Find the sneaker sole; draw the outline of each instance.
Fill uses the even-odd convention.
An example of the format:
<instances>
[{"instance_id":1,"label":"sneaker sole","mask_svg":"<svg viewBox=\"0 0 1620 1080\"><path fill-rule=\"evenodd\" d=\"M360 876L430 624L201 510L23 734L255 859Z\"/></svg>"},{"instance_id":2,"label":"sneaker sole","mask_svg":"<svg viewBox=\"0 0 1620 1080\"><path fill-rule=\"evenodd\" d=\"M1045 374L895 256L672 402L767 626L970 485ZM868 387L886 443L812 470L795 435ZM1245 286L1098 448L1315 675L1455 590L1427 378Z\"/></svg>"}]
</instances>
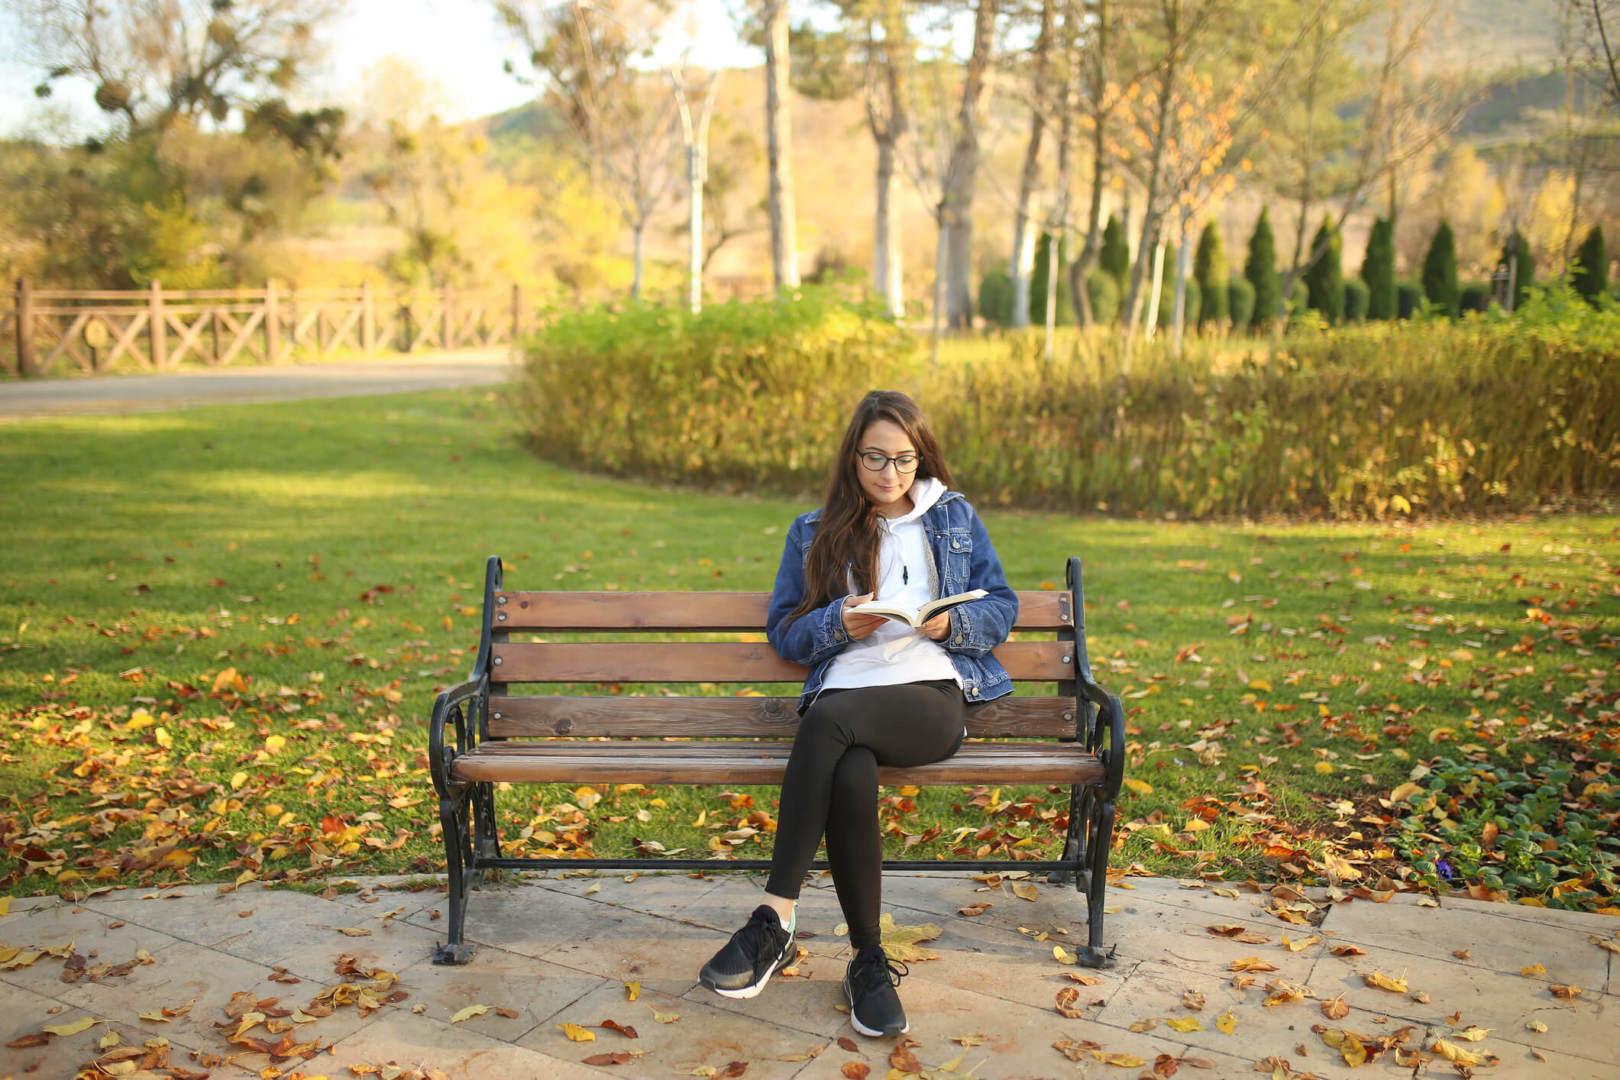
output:
<instances>
[{"instance_id":1,"label":"sneaker sole","mask_svg":"<svg viewBox=\"0 0 1620 1080\"><path fill-rule=\"evenodd\" d=\"M733 999L745 1000L754 998L764 989L773 974L788 964L788 958L784 952L756 983L736 989L728 989L715 986L700 975L700 982L717 994ZM796 940L790 940L790 947L796 946Z\"/></svg>"},{"instance_id":2,"label":"sneaker sole","mask_svg":"<svg viewBox=\"0 0 1620 1080\"><path fill-rule=\"evenodd\" d=\"M909 1030L909 1017L904 1025L897 1031L886 1031L871 1029L863 1025L855 1015L853 997L846 983L844 989L846 1000L850 1008L850 1019L853 1028L861 1035L874 1038L889 1037L906 1034Z\"/></svg>"}]
</instances>

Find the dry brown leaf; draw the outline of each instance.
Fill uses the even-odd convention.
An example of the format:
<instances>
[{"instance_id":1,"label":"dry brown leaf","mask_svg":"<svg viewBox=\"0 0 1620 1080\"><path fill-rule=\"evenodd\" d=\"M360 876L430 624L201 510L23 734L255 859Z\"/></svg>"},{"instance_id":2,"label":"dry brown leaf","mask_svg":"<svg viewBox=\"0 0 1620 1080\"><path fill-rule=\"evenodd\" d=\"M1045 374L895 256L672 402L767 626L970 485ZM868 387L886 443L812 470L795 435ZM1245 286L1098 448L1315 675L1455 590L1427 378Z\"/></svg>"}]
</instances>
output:
<instances>
[{"instance_id":1,"label":"dry brown leaf","mask_svg":"<svg viewBox=\"0 0 1620 1080\"><path fill-rule=\"evenodd\" d=\"M1349 1006L1345 1003L1342 994L1330 999L1322 1001L1320 1007L1323 1014L1327 1019L1338 1020L1345 1018L1349 1013Z\"/></svg>"},{"instance_id":2,"label":"dry brown leaf","mask_svg":"<svg viewBox=\"0 0 1620 1080\"><path fill-rule=\"evenodd\" d=\"M1056 996L1056 1010L1061 1015L1067 1018L1080 1018L1083 1014L1080 1008L1076 1006L1080 991L1071 986L1060 989Z\"/></svg>"},{"instance_id":3,"label":"dry brown leaf","mask_svg":"<svg viewBox=\"0 0 1620 1080\"><path fill-rule=\"evenodd\" d=\"M1157 1018L1147 1018L1133 1022L1129 1026L1129 1030L1136 1033L1144 1033L1151 1030L1157 1025Z\"/></svg>"},{"instance_id":4,"label":"dry brown leaf","mask_svg":"<svg viewBox=\"0 0 1620 1080\"><path fill-rule=\"evenodd\" d=\"M1105 982L1103 978L1085 973L1075 972L1065 972L1066 977L1076 983L1089 986L1094 985L1099 985Z\"/></svg>"},{"instance_id":5,"label":"dry brown leaf","mask_svg":"<svg viewBox=\"0 0 1620 1080\"><path fill-rule=\"evenodd\" d=\"M966 1033L958 1036L952 1036L950 1041L957 1042L965 1048L970 1048L974 1046L980 1045L988 1041L988 1036L982 1033Z\"/></svg>"},{"instance_id":6,"label":"dry brown leaf","mask_svg":"<svg viewBox=\"0 0 1620 1080\"><path fill-rule=\"evenodd\" d=\"M1077 1062L1084 1060L1092 1051L1101 1049L1101 1044L1088 1040L1075 1040L1067 1038L1062 1038L1052 1043L1053 1047L1065 1055L1069 1060Z\"/></svg>"},{"instance_id":7,"label":"dry brown leaf","mask_svg":"<svg viewBox=\"0 0 1620 1080\"><path fill-rule=\"evenodd\" d=\"M1191 990L1186 990L1181 997L1181 1003L1185 1008L1195 1011L1201 1010L1207 1002L1204 993Z\"/></svg>"},{"instance_id":8,"label":"dry brown leaf","mask_svg":"<svg viewBox=\"0 0 1620 1080\"><path fill-rule=\"evenodd\" d=\"M964 916L973 917L981 915L987 910L993 906L993 902L978 902L966 905L958 909L959 914Z\"/></svg>"},{"instance_id":9,"label":"dry brown leaf","mask_svg":"<svg viewBox=\"0 0 1620 1080\"><path fill-rule=\"evenodd\" d=\"M1608 951L1612 953L1620 954L1620 938L1614 939L1607 939L1594 935L1590 935L1589 941L1600 948Z\"/></svg>"},{"instance_id":10,"label":"dry brown leaf","mask_svg":"<svg viewBox=\"0 0 1620 1080\"><path fill-rule=\"evenodd\" d=\"M904 1073L918 1073L922 1072L922 1066L910 1049L910 1045L915 1045L915 1040L905 1039L890 1052L889 1059L891 1069Z\"/></svg>"},{"instance_id":11,"label":"dry brown leaf","mask_svg":"<svg viewBox=\"0 0 1620 1080\"><path fill-rule=\"evenodd\" d=\"M1268 987L1271 991L1261 1004L1267 1007L1273 1007L1303 1000L1304 994L1303 989L1285 982L1280 981L1271 983Z\"/></svg>"},{"instance_id":12,"label":"dry brown leaf","mask_svg":"<svg viewBox=\"0 0 1620 1080\"><path fill-rule=\"evenodd\" d=\"M1527 977L1535 978L1547 975L1547 970L1540 962L1536 962L1521 968L1521 975Z\"/></svg>"},{"instance_id":13,"label":"dry brown leaf","mask_svg":"<svg viewBox=\"0 0 1620 1080\"><path fill-rule=\"evenodd\" d=\"M1471 953L1469 949L1465 948L1452 951L1453 957L1459 960L1466 961L1471 959Z\"/></svg>"},{"instance_id":14,"label":"dry brown leaf","mask_svg":"<svg viewBox=\"0 0 1620 1080\"><path fill-rule=\"evenodd\" d=\"M1011 883L1011 889L1014 895L1024 900L1033 902L1039 899L1039 891L1035 883L1024 881Z\"/></svg>"},{"instance_id":15,"label":"dry brown leaf","mask_svg":"<svg viewBox=\"0 0 1620 1080\"><path fill-rule=\"evenodd\" d=\"M639 1037L634 1027L622 1025L611 1019L606 1019L596 1026L617 1031L628 1038L635 1039Z\"/></svg>"},{"instance_id":16,"label":"dry brown leaf","mask_svg":"<svg viewBox=\"0 0 1620 1080\"><path fill-rule=\"evenodd\" d=\"M1571 1001L1583 993L1582 987L1572 985L1552 984L1547 988L1554 996L1563 1000Z\"/></svg>"},{"instance_id":17,"label":"dry brown leaf","mask_svg":"<svg viewBox=\"0 0 1620 1080\"><path fill-rule=\"evenodd\" d=\"M1331 954L1337 956L1353 956L1366 955L1366 951L1358 946L1350 944L1340 944L1331 946L1330 947Z\"/></svg>"},{"instance_id":18,"label":"dry brown leaf","mask_svg":"<svg viewBox=\"0 0 1620 1080\"><path fill-rule=\"evenodd\" d=\"M627 1064L640 1055L641 1051L621 1051L592 1055L582 1060L584 1064L600 1066Z\"/></svg>"},{"instance_id":19,"label":"dry brown leaf","mask_svg":"<svg viewBox=\"0 0 1620 1080\"><path fill-rule=\"evenodd\" d=\"M1228 966L1228 971L1245 972L1261 972L1278 970L1275 966L1261 960L1257 957L1245 957L1231 962Z\"/></svg>"},{"instance_id":20,"label":"dry brown leaf","mask_svg":"<svg viewBox=\"0 0 1620 1080\"><path fill-rule=\"evenodd\" d=\"M866 1080L870 1072L870 1066L862 1062L846 1062L841 1068L842 1075L850 1080Z\"/></svg>"}]
</instances>

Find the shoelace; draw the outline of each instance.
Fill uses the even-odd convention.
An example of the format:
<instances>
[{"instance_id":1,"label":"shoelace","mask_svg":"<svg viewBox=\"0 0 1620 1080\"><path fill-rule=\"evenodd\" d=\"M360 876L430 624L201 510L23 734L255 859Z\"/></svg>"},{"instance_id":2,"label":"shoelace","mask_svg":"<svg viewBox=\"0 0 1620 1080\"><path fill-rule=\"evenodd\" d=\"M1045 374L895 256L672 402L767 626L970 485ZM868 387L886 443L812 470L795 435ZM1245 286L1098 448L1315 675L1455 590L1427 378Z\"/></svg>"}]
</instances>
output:
<instances>
[{"instance_id":1,"label":"shoelace","mask_svg":"<svg viewBox=\"0 0 1620 1080\"><path fill-rule=\"evenodd\" d=\"M858 953L852 966L851 981L859 986L885 979L893 986L898 986L901 979L909 974L909 967L903 962L892 959L880 948L872 950L863 950Z\"/></svg>"},{"instance_id":2,"label":"shoelace","mask_svg":"<svg viewBox=\"0 0 1620 1080\"><path fill-rule=\"evenodd\" d=\"M773 917L757 914L752 915L744 926L733 934L733 939L749 947L749 951L757 957L767 955L775 957L776 951L776 935L781 924Z\"/></svg>"}]
</instances>

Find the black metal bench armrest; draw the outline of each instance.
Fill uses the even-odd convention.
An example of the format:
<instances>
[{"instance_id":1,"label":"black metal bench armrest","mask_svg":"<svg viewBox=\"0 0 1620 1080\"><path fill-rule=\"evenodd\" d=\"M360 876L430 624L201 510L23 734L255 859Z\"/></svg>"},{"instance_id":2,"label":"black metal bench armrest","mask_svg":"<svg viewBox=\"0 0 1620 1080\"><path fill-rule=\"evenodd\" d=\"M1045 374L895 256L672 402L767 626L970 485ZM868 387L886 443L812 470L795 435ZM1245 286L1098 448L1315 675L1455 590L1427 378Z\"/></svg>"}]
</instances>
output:
<instances>
[{"instance_id":1,"label":"black metal bench armrest","mask_svg":"<svg viewBox=\"0 0 1620 1080\"><path fill-rule=\"evenodd\" d=\"M478 727L462 708L463 703L471 701L476 714L487 699L489 682L487 674L479 674L443 691L436 697L431 714L428 751L431 775L435 789L442 798L451 793L450 765L455 756L466 753L476 745ZM454 724L454 745L446 746L446 727Z\"/></svg>"},{"instance_id":2,"label":"black metal bench armrest","mask_svg":"<svg viewBox=\"0 0 1620 1080\"><path fill-rule=\"evenodd\" d=\"M1096 753L1107 769L1105 792L1110 802L1116 799L1122 787L1125 759L1124 712L1120 698L1088 678L1077 683L1081 693L1098 708L1088 748ZM1106 746L1103 739L1104 730L1107 734Z\"/></svg>"}]
</instances>

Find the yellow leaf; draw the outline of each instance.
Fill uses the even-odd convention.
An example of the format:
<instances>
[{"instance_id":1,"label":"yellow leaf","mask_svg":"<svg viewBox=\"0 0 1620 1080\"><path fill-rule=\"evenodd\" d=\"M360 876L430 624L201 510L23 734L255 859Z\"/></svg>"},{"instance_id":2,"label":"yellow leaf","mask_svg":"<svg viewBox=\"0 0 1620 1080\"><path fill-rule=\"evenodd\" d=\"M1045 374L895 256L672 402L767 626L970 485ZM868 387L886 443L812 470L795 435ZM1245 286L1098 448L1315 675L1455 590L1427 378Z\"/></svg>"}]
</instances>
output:
<instances>
[{"instance_id":1,"label":"yellow leaf","mask_svg":"<svg viewBox=\"0 0 1620 1080\"><path fill-rule=\"evenodd\" d=\"M1413 782L1408 781L1401 784L1391 791L1389 798L1393 802L1401 802L1415 795L1421 794L1425 789Z\"/></svg>"},{"instance_id":2,"label":"yellow leaf","mask_svg":"<svg viewBox=\"0 0 1620 1080\"><path fill-rule=\"evenodd\" d=\"M166 728L160 726L153 729L153 736L154 740L158 746L164 749L172 748L172 737Z\"/></svg>"},{"instance_id":3,"label":"yellow leaf","mask_svg":"<svg viewBox=\"0 0 1620 1080\"><path fill-rule=\"evenodd\" d=\"M1165 1020L1167 1025L1176 1031L1185 1033L1204 1029L1201 1024L1195 1017L1178 1017Z\"/></svg>"},{"instance_id":4,"label":"yellow leaf","mask_svg":"<svg viewBox=\"0 0 1620 1080\"><path fill-rule=\"evenodd\" d=\"M1290 940L1284 932L1282 936L1282 943L1290 952L1298 952L1320 942L1320 937L1316 935L1297 940Z\"/></svg>"},{"instance_id":5,"label":"yellow leaf","mask_svg":"<svg viewBox=\"0 0 1620 1080\"><path fill-rule=\"evenodd\" d=\"M1369 975L1363 975L1364 982L1367 986L1380 988L1390 992L1406 994L1409 989L1406 978L1391 978L1376 971Z\"/></svg>"},{"instance_id":6,"label":"yellow leaf","mask_svg":"<svg viewBox=\"0 0 1620 1080\"><path fill-rule=\"evenodd\" d=\"M11 901L11 896L8 895L4 896L0 896L0 918L9 914L9 909Z\"/></svg>"},{"instance_id":7,"label":"yellow leaf","mask_svg":"<svg viewBox=\"0 0 1620 1080\"><path fill-rule=\"evenodd\" d=\"M231 776L230 785L233 790L239 790L248 778L248 774L243 771L238 771Z\"/></svg>"},{"instance_id":8,"label":"yellow leaf","mask_svg":"<svg viewBox=\"0 0 1620 1080\"><path fill-rule=\"evenodd\" d=\"M98 1047L104 1050L117 1046L121 1041L121 1037L117 1030L109 1030L98 1042Z\"/></svg>"},{"instance_id":9,"label":"yellow leaf","mask_svg":"<svg viewBox=\"0 0 1620 1080\"><path fill-rule=\"evenodd\" d=\"M154 725L157 721L146 709L138 709L131 716L125 727L127 731L136 731Z\"/></svg>"},{"instance_id":10,"label":"yellow leaf","mask_svg":"<svg viewBox=\"0 0 1620 1080\"><path fill-rule=\"evenodd\" d=\"M1268 693L1272 692L1273 688L1272 684L1268 680L1262 679L1254 679L1247 684L1249 689L1261 692Z\"/></svg>"},{"instance_id":11,"label":"yellow leaf","mask_svg":"<svg viewBox=\"0 0 1620 1080\"><path fill-rule=\"evenodd\" d=\"M491 1007L485 1004L473 1004L465 1007L456 1012L450 1019L449 1023L459 1023L488 1012Z\"/></svg>"},{"instance_id":12,"label":"yellow leaf","mask_svg":"<svg viewBox=\"0 0 1620 1080\"><path fill-rule=\"evenodd\" d=\"M1539 1033L1544 1033L1548 1031L1547 1025L1541 1021L1533 1019L1527 1022L1525 1026L1527 1030Z\"/></svg>"},{"instance_id":13,"label":"yellow leaf","mask_svg":"<svg viewBox=\"0 0 1620 1080\"><path fill-rule=\"evenodd\" d=\"M1448 1042L1444 1039L1437 1039L1429 1049L1456 1064L1468 1066L1483 1064L1486 1059L1485 1055L1469 1051Z\"/></svg>"},{"instance_id":14,"label":"yellow leaf","mask_svg":"<svg viewBox=\"0 0 1620 1080\"><path fill-rule=\"evenodd\" d=\"M1237 1021L1235 1015L1229 1011L1225 1011L1216 1018L1215 1024L1217 1029L1225 1034L1230 1035L1234 1032Z\"/></svg>"},{"instance_id":15,"label":"yellow leaf","mask_svg":"<svg viewBox=\"0 0 1620 1080\"><path fill-rule=\"evenodd\" d=\"M570 1022L566 1022L555 1026L563 1030L568 1039L575 1042L584 1042L595 1041L596 1036L592 1031Z\"/></svg>"},{"instance_id":16,"label":"yellow leaf","mask_svg":"<svg viewBox=\"0 0 1620 1080\"><path fill-rule=\"evenodd\" d=\"M889 958L907 963L911 963L938 958L937 954L922 946L922 942L934 940L943 933L940 927L931 923L912 925L897 925L890 913L885 912L880 917L880 931L882 947Z\"/></svg>"},{"instance_id":17,"label":"yellow leaf","mask_svg":"<svg viewBox=\"0 0 1620 1080\"><path fill-rule=\"evenodd\" d=\"M1329 761L1317 761L1314 766L1315 772L1322 775L1328 775L1334 773L1334 766Z\"/></svg>"},{"instance_id":18,"label":"yellow leaf","mask_svg":"<svg viewBox=\"0 0 1620 1080\"><path fill-rule=\"evenodd\" d=\"M627 994L627 1000L632 1002L637 1000L641 991L641 984L634 980L623 984Z\"/></svg>"},{"instance_id":19,"label":"yellow leaf","mask_svg":"<svg viewBox=\"0 0 1620 1080\"><path fill-rule=\"evenodd\" d=\"M1521 975L1527 977L1539 977L1547 975L1547 970L1540 962L1536 962L1521 968Z\"/></svg>"},{"instance_id":20,"label":"yellow leaf","mask_svg":"<svg viewBox=\"0 0 1620 1080\"><path fill-rule=\"evenodd\" d=\"M245 692L246 688L245 683L234 667L227 667L216 676L212 688L212 692L217 694L230 690L234 690L239 693Z\"/></svg>"},{"instance_id":21,"label":"yellow leaf","mask_svg":"<svg viewBox=\"0 0 1620 1080\"><path fill-rule=\"evenodd\" d=\"M1126 778L1122 781L1124 786L1137 795L1144 795L1151 794L1154 789L1150 784L1144 781L1133 778Z\"/></svg>"},{"instance_id":22,"label":"yellow leaf","mask_svg":"<svg viewBox=\"0 0 1620 1080\"><path fill-rule=\"evenodd\" d=\"M602 798L601 794L589 786L582 786L573 792L574 802L582 809L592 809Z\"/></svg>"},{"instance_id":23,"label":"yellow leaf","mask_svg":"<svg viewBox=\"0 0 1620 1080\"><path fill-rule=\"evenodd\" d=\"M170 1017L164 1015L160 1009L155 1009L139 1013L139 1019L165 1023L170 1022Z\"/></svg>"},{"instance_id":24,"label":"yellow leaf","mask_svg":"<svg viewBox=\"0 0 1620 1080\"><path fill-rule=\"evenodd\" d=\"M1067 953L1061 945L1053 945L1053 955L1054 959L1063 964L1075 964L1078 958L1073 954Z\"/></svg>"},{"instance_id":25,"label":"yellow leaf","mask_svg":"<svg viewBox=\"0 0 1620 1080\"><path fill-rule=\"evenodd\" d=\"M65 1037L83 1032L98 1022L94 1017L84 1017L80 1019L65 1024L55 1025L48 1025L41 1027L43 1031L53 1035Z\"/></svg>"},{"instance_id":26,"label":"yellow leaf","mask_svg":"<svg viewBox=\"0 0 1620 1080\"><path fill-rule=\"evenodd\" d=\"M265 740L264 747L266 751L272 754L277 753L286 746L286 738L278 734L269 735Z\"/></svg>"},{"instance_id":27,"label":"yellow leaf","mask_svg":"<svg viewBox=\"0 0 1620 1080\"><path fill-rule=\"evenodd\" d=\"M1367 1059L1366 1048L1358 1038L1346 1037L1341 1042L1339 1047L1342 1058L1348 1066L1354 1067L1364 1064Z\"/></svg>"},{"instance_id":28,"label":"yellow leaf","mask_svg":"<svg viewBox=\"0 0 1620 1080\"><path fill-rule=\"evenodd\" d=\"M1484 1039L1492 1029L1487 1029L1471 1026L1462 1031L1453 1033L1452 1037L1458 1039L1470 1042L1478 1042Z\"/></svg>"},{"instance_id":29,"label":"yellow leaf","mask_svg":"<svg viewBox=\"0 0 1620 1080\"><path fill-rule=\"evenodd\" d=\"M1125 1068L1139 1068L1146 1064L1144 1059L1127 1054L1113 1053L1105 1053L1098 1051L1093 1051L1093 1056L1103 1063Z\"/></svg>"},{"instance_id":30,"label":"yellow leaf","mask_svg":"<svg viewBox=\"0 0 1620 1080\"><path fill-rule=\"evenodd\" d=\"M1039 896L1038 888L1033 882L1012 882L1011 889L1015 896L1033 902L1038 900Z\"/></svg>"},{"instance_id":31,"label":"yellow leaf","mask_svg":"<svg viewBox=\"0 0 1620 1080\"><path fill-rule=\"evenodd\" d=\"M680 1015L673 1013L665 1013L653 1010L654 1021L664 1024L674 1023L680 1019Z\"/></svg>"}]
</instances>

